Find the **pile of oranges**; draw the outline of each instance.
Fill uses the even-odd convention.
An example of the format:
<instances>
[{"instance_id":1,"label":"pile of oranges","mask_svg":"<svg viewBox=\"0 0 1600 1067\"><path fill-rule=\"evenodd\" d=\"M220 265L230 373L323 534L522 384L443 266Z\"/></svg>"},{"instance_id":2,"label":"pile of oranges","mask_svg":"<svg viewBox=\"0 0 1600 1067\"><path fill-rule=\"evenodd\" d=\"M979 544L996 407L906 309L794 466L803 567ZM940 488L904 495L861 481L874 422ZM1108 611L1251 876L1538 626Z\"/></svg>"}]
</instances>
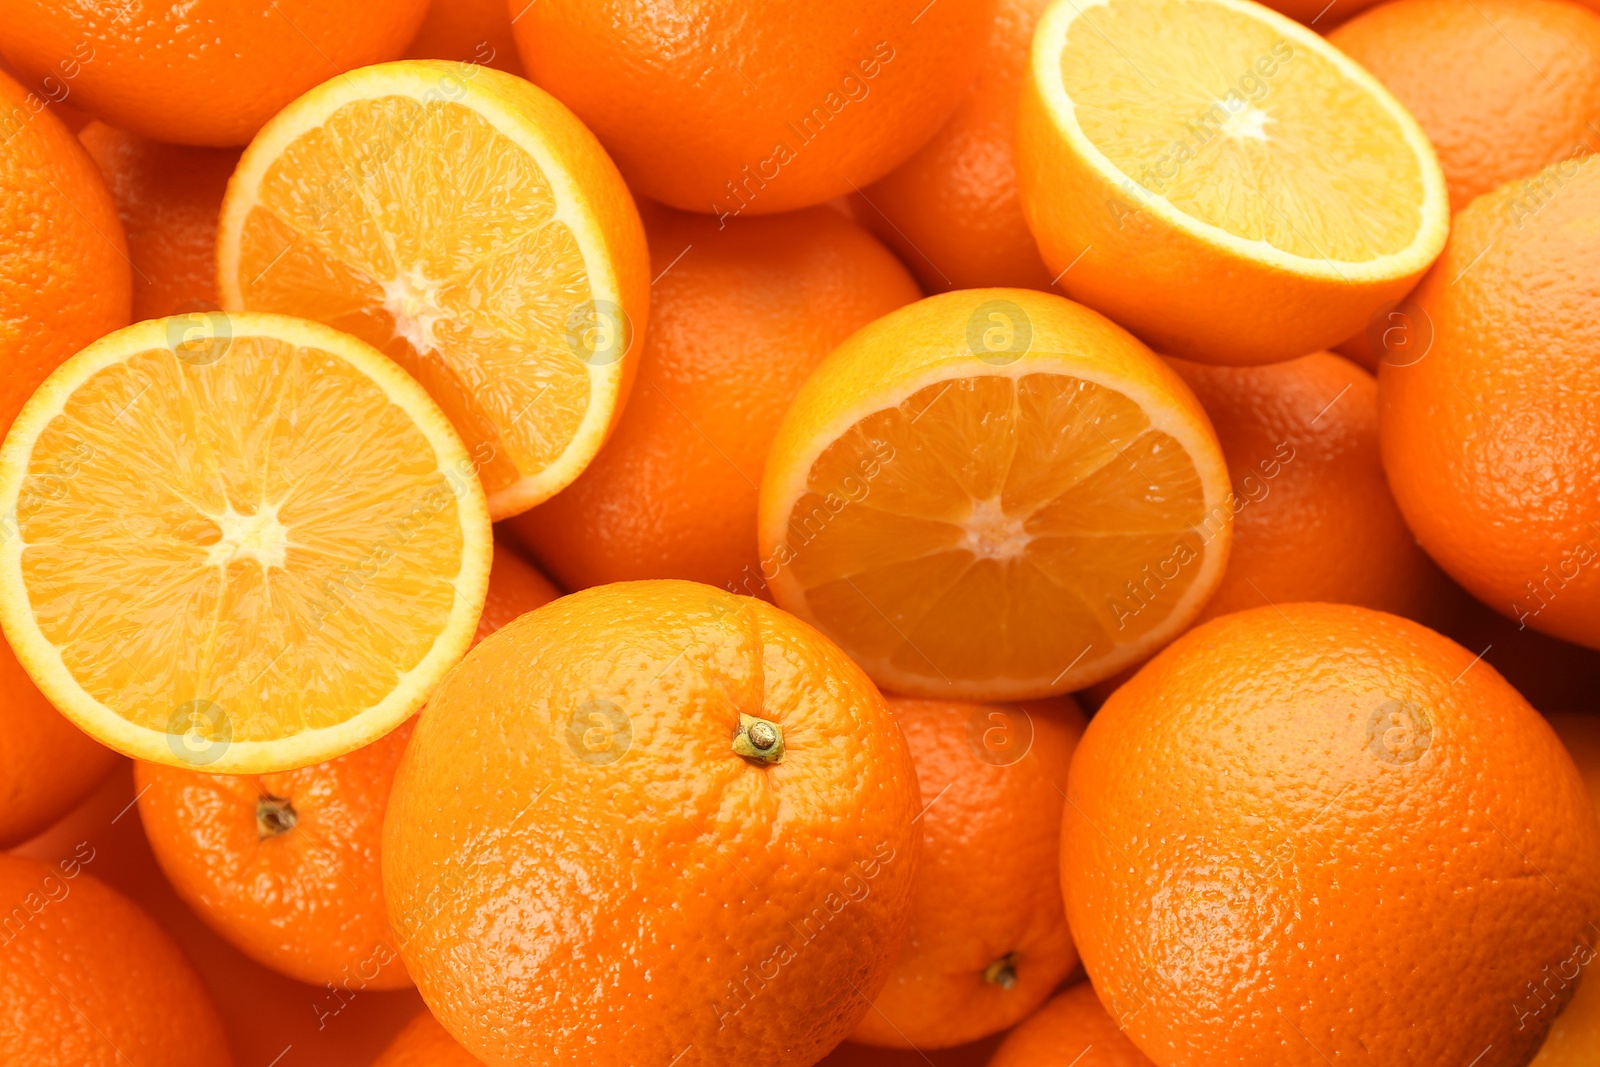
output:
<instances>
[{"instance_id":1,"label":"pile of oranges","mask_svg":"<svg viewBox=\"0 0 1600 1067\"><path fill-rule=\"evenodd\" d=\"M0 1063L22 1067L644 1067L1321 1067L1593 1067L1600 1058L1600 589L1600 3L1549 0L887 0L776 5L723 0L194 0L181 4L0 0Z\"/></svg>"}]
</instances>

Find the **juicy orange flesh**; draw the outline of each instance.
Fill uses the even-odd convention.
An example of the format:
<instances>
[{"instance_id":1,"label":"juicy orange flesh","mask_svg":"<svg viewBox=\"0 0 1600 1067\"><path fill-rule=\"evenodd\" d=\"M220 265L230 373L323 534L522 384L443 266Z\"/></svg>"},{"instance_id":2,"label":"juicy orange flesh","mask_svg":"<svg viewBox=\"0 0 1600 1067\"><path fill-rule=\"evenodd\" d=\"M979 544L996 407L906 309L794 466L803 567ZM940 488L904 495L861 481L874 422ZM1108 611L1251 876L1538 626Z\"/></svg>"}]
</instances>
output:
<instances>
[{"instance_id":1,"label":"juicy orange flesh","mask_svg":"<svg viewBox=\"0 0 1600 1067\"><path fill-rule=\"evenodd\" d=\"M342 722L380 700L428 652L450 617L463 548L456 498L427 439L370 379L336 356L266 338L236 338L221 357L203 366L178 360L170 350L143 351L85 380L38 437L18 500L23 576L39 627L87 694L133 724L166 732L177 716L186 731L195 708L215 728L220 707L233 741L273 739Z\"/></svg>"},{"instance_id":2,"label":"juicy orange flesh","mask_svg":"<svg viewBox=\"0 0 1600 1067\"><path fill-rule=\"evenodd\" d=\"M1202 553L1203 488L1192 459L1173 437L1154 428L1138 404L1112 389L1066 375L1037 373L1020 377L984 376L952 380L920 389L900 405L864 417L825 449L813 465L786 530L794 574L819 622L860 655L885 660L902 671L955 681L992 678L1051 679L1085 649L1089 658L1135 640L1163 621L1197 576Z\"/></svg>"},{"instance_id":3,"label":"juicy orange flesh","mask_svg":"<svg viewBox=\"0 0 1600 1067\"><path fill-rule=\"evenodd\" d=\"M238 279L245 307L315 319L364 339L395 359L423 384L448 415L478 463L485 488L491 494L547 467L570 443L587 409L591 383L579 342L592 296L581 252L572 231L556 217L550 184L534 159L472 109L460 104L395 96L351 102L288 145L268 168L242 227Z\"/></svg>"},{"instance_id":4,"label":"juicy orange flesh","mask_svg":"<svg viewBox=\"0 0 1600 1067\"><path fill-rule=\"evenodd\" d=\"M1059 66L1083 134L1127 177L1149 192L1131 191L1130 197L1161 196L1183 213L1228 232L1306 258L1359 262L1407 249L1422 225L1423 179L1418 158L1391 114L1364 88L1348 80L1329 60L1284 37L1272 25L1206 0L1113 0L1104 6L1086 6L1068 29Z\"/></svg>"}]
</instances>

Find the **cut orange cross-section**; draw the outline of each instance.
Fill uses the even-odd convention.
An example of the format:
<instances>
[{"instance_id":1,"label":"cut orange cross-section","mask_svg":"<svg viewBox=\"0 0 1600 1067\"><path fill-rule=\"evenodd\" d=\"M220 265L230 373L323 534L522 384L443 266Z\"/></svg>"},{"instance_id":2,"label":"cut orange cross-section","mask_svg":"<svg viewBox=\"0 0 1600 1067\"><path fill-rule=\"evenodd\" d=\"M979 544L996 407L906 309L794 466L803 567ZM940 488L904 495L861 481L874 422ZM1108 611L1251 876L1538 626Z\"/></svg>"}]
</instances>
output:
<instances>
[{"instance_id":1,"label":"cut orange cross-section","mask_svg":"<svg viewBox=\"0 0 1600 1067\"><path fill-rule=\"evenodd\" d=\"M379 737L414 712L470 644L485 597L492 544L486 503L469 454L438 406L397 365L363 342L318 324L280 316L213 312L144 322L109 335L62 364L27 402L0 453L0 621L18 659L53 704L97 740L140 759L220 773L261 773L324 761Z\"/></svg>"},{"instance_id":2,"label":"cut orange cross-section","mask_svg":"<svg viewBox=\"0 0 1600 1067\"><path fill-rule=\"evenodd\" d=\"M803 387L778 431L761 486L759 523L763 570L778 603L834 638L881 686L907 694L985 700L1030 698L1081 688L1151 654L1190 624L1223 575L1232 531L1229 479L1214 431L1193 394L1158 357L1105 317L1061 297L1026 290L990 289L941 294L893 312L859 331L828 357Z\"/></svg>"},{"instance_id":3,"label":"cut orange cross-section","mask_svg":"<svg viewBox=\"0 0 1600 1067\"><path fill-rule=\"evenodd\" d=\"M226 309L268 311L315 319L366 340L411 371L443 408L474 455L495 519L522 512L568 485L592 459L617 419L635 368L648 308L649 269L643 230L629 192L601 145L559 101L519 78L486 67L437 61L404 61L365 68L334 78L298 99L266 125L247 149L229 186L219 226L217 264L220 299Z\"/></svg>"},{"instance_id":4,"label":"cut orange cross-section","mask_svg":"<svg viewBox=\"0 0 1600 1067\"><path fill-rule=\"evenodd\" d=\"M1448 196L1434 152L1416 122L1380 83L1315 32L1250 0L1055 0L1038 24L1020 104L1017 149L1019 193L1045 261L1067 295L1108 315L1166 354L1223 364L1259 364L1297 357L1360 333L1372 315L1406 294L1443 248L1448 228Z\"/></svg>"}]
</instances>

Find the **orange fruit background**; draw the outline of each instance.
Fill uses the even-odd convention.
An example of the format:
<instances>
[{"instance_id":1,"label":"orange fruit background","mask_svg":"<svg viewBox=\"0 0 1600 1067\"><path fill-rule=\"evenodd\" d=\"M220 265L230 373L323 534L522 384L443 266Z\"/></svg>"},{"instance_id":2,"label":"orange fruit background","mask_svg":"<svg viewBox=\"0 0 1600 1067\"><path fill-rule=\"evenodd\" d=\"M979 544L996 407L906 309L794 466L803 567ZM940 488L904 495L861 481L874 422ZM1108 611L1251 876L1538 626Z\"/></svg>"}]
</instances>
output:
<instances>
[{"instance_id":1,"label":"orange fruit background","mask_svg":"<svg viewBox=\"0 0 1600 1067\"><path fill-rule=\"evenodd\" d=\"M79 132L79 138L104 175L124 227L133 273L132 321L217 308L215 258L217 219L226 185L239 158L238 150L162 144L93 121Z\"/></svg>"},{"instance_id":2,"label":"orange fruit background","mask_svg":"<svg viewBox=\"0 0 1600 1067\"><path fill-rule=\"evenodd\" d=\"M1049 0L999 0L978 64L978 75L952 116L912 157L870 186L851 195L854 216L895 249L929 294L953 289L1004 286L1048 289L1052 280L1024 218L1017 188L1013 150L1018 96L1036 21Z\"/></svg>"},{"instance_id":3,"label":"orange fruit background","mask_svg":"<svg viewBox=\"0 0 1600 1067\"><path fill-rule=\"evenodd\" d=\"M1004 1030L1035 1010L1078 963L1061 901L1058 870L1061 817L1068 768L1086 720L1070 697L1020 705L989 705L889 697L889 706L906 737L916 769L921 796L922 859L914 887L910 930L887 983L852 1036L854 1041L897 1048L925 1049L955 1047Z\"/></svg>"},{"instance_id":4,"label":"orange fruit background","mask_svg":"<svg viewBox=\"0 0 1600 1067\"><path fill-rule=\"evenodd\" d=\"M1302 1067L1360 1054L1379 1062L1525 1064L1561 1006L1528 1002L1527 980L1593 938L1588 925L1600 905L1600 829L1581 778L1553 732L1516 692L1472 653L1413 622L1355 606L1300 604L1255 609L1214 620L1179 638L1110 698L1091 723L1074 759L1061 854L1068 922L1100 999L1143 1052L1166 1067L1229 1067L1266 1062ZM1445 914L1451 930L1471 935L1437 936Z\"/></svg>"},{"instance_id":5,"label":"orange fruit background","mask_svg":"<svg viewBox=\"0 0 1600 1067\"><path fill-rule=\"evenodd\" d=\"M1417 119L1437 151L1455 211L1510 180L1531 176L1551 163L1600 148L1600 16L1567 0L1392 0L1369 9L1329 33L1329 40L1373 73Z\"/></svg>"},{"instance_id":6,"label":"orange fruit background","mask_svg":"<svg viewBox=\"0 0 1600 1067\"><path fill-rule=\"evenodd\" d=\"M1068 1063L1080 1067L1154 1067L1151 1063L1126 1036L1100 1003L1091 984L1083 981L1052 999L1008 1036L989 1062L990 1067L1059 1067Z\"/></svg>"},{"instance_id":7,"label":"orange fruit background","mask_svg":"<svg viewBox=\"0 0 1600 1067\"><path fill-rule=\"evenodd\" d=\"M1386 360L1379 372L1382 457L1396 501L1419 542L1450 575L1491 607L1530 628L1600 649L1600 387L1600 292L1592 281L1600 267L1600 245L1588 236L1600 223L1600 170L1589 162L1567 161L1480 198L1456 216L1448 248L1411 299L1432 326L1432 348L1406 365Z\"/></svg>"},{"instance_id":8,"label":"orange fruit background","mask_svg":"<svg viewBox=\"0 0 1600 1067\"><path fill-rule=\"evenodd\" d=\"M227 0L196 0L169 7L63 3L52 0L2 0L0 20L8 29L0 41L0 55L30 85L49 79L66 82L74 105L118 128L164 142L217 146L242 145L280 108L316 84L358 67L398 57L416 32L429 0L345 0L334 5L313 0L276 0L268 5L246 5Z\"/></svg>"},{"instance_id":9,"label":"orange fruit background","mask_svg":"<svg viewBox=\"0 0 1600 1067\"><path fill-rule=\"evenodd\" d=\"M870 5L833 0L815 0L804 7L773 5L751 7L740 0L709 0L689 10L652 8L624 0L541 0L525 9L512 28L530 79L566 103L601 138L636 193L678 208L721 215L766 214L817 204L872 182L908 157L949 117L976 72L980 52L971 45L985 37L996 0L882 0Z\"/></svg>"},{"instance_id":10,"label":"orange fruit background","mask_svg":"<svg viewBox=\"0 0 1600 1067\"><path fill-rule=\"evenodd\" d=\"M89 873L97 853L86 844L57 864L0 853L0 910L8 917L4 940L0 942L0 1056L5 1062L43 1067L109 1067L129 1063L158 1063L172 1067L226 1067L231 1061L219 1018L197 975L171 940L132 903Z\"/></svg>"},{"instance_id":11,"label":"orange fruit background","mask_svg":"<svg viewBox=\"0 0 1600 1067\"><path fill-rule=\"evenodd\" d=\"M872 236L828 208L815 208L773 218L737 219L722 225L710 218L647 206L644 215L655 280L639 375L621 419L606 446L575 482L551 500L504 524L565 586L576 589L612 581L667 577L689 579L763 596L756 541L757 485L778 422L810 370L857 328L920 296L905 268Z\"/></svg>"},{"instance_id":12,"label":"orange fruit background","mask_svg":"<svg viewBox=\"0 0 1600 1067\"><path fill-rule=\"evenodd\" d=\"M5 152L0 154L0 232L10 235L0 273L0 432L7 430L25 401L56 366L90 342L130 321L131 273L124 234L113 201L94 162L50 109L30 110L27 90L0 70L0 136L5 139ZM0 19L9 18L0 5Z\"/></svg>"},{"instance_id":13,"label":"orange fruit background","mask_svg":"<svg viewBox=\"0 0 1600 1067\"><path fill-rule=\"evenodd\" d=\"M853 1028L882 984L905 930L920 841L915 770L892 716L865 675L817 633L764 602L681 581L620 583L572 594L525 616L483 642L433 695L402 762L391 796L383 845L384 893L409 971L437 1018L469 1050L489 1064L668 1061L692 1044L704 1064L762 1063L798 1067L815 1062ZM732 749L743 713L778 724L786 747L780 762L757 765ZM569 991L600 983L610 994L574 999Z\"/></svg>"}]
</instances>

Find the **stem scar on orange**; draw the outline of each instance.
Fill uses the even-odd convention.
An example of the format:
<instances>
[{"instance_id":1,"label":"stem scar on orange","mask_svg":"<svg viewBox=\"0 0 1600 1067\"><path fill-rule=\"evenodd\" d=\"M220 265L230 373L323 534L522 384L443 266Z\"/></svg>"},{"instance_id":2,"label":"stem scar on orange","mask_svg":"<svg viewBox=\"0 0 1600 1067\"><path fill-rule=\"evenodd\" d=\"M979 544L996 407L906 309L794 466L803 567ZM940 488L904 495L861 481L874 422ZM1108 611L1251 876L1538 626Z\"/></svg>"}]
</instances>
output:
<instances>
[{"instance_id":1,"label":"stem scar on orange","mask_svg":"<svg viewBox=\"0 0 1600 1067\"><path fill-rule=\"evenodd\" d=\"M383 842L383 890L406 964L434 1015L470 1052L492 1066L669 1063L687 1049L706 1067L806 1067L849 1034L883 984L905 931L920 842L916 773L899 728L875 687L843 653L814 630L764 602L681 580L603 585L569 595L519 619L478 646L435 694L417 726L392 790Z\"/></svg>"}]
</instances>

